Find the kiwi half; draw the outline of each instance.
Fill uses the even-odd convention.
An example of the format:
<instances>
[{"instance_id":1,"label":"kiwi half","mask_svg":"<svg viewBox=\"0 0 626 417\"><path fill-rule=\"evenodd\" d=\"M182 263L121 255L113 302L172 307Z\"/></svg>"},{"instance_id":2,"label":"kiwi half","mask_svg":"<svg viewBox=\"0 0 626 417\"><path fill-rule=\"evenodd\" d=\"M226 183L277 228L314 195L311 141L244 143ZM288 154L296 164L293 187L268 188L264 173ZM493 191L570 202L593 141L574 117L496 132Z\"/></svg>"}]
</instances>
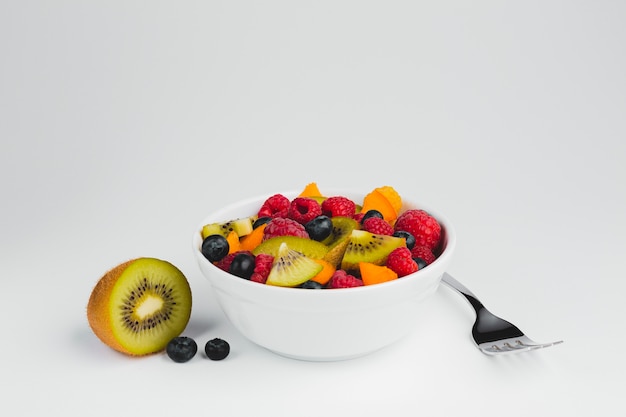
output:
<instances>
[{"instance_id":1,"label":"kiwi half","mask_svg":"<svg viewBox=\"0 0 626 417\"><path fill-rule=\"evenodd\" d=\"M406 245L404 238L370 233L364 230L354 229L351 234L341 262L341 268L352 274L359 276L359 262L367 262L379 265L385 264L388 256L394 249Z\"/></svg>"},{"instance_id":2,"label":"kiwi half","mask_svg":"<svg viewBox=\"0 0 626 417\"><path fill-rule=\"evenodd\" d=\"M267 279L266 284L271 285L287 287L295 287L309 280L318 274L324 267L319 263L297 251L289 248L289 246L284 242L280 244L278 251Z\"/></svg>"},{"instance_id":3,"label":"kiwi half","mask_svg":"<svg viewBox=\"0 0 626 417\"><path fill-rule=\"evenodd\" d=\"M321 242L328 247L328 253L324 255L324 259L336 267L340 264L351 235L352 231L359 228L358 222L352 218L340 216L331 217L333 228L330 235Z\"/></svg>"},{"instance_id":4,"label":"kiwi half","mask_svg":"<svg viewBox=\"0 0 626 417\"><path fill-rule=\"evenodd\" d=\"M129 355L138 356L150 354L164 350L170 340L181 334L186 327L190 317L192 304L192 295L188 281L181 271L169 262L153 258L138 258L119 265L109 271L98 281L91 294L87 308L87 316L89 324L96 336L104 343L115 350Z\"/></svg>"}]
</instances>

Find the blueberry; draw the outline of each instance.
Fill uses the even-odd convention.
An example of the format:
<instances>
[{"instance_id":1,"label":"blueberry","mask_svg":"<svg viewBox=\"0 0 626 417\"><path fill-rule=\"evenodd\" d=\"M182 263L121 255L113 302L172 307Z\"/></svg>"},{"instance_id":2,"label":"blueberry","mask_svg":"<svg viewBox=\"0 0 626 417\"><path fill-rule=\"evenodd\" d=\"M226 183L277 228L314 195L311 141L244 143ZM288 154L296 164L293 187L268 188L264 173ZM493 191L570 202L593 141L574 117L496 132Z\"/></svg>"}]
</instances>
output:
<instances>
[{"instance_id":1,"label":"blueberry","mask_svg":"<svg viewBox=\"0 0 626 417\"><path fill-rule=\"evenodd\" d=\"M208 341L205 346L205 352L208 358L212 360L221 360L225 358L229 355L230 351L230 347L228 343L224 340L219 338L215 338Z\"/></svg>"},{"instance_id":2,"label":"blueberry","mask_svg":"<svg viewBox=\"0 0 626 417\"><path fill-rule=\"evenodd\" d=\"M192 338L183 336L179 336L172 339L168 344L166 348L166 352L169 357L175 362L182 363L186 362L193 358L197 352L197 344Z\"/></svg>"},{"instance_id":3,"label":"blueberry","mask_svg":"<svg viewBox=\"0 0 626 417\"><path fill-rule=\"evenodd\" d=\"M265 217L260 217L253 222L253 229L255 229L260 226L267 223L271 220L271 217L267 216L263 216Z\"/></svg>"},{"instance_id":4,"label":"blueberry","mask_svg":"<svg viewBox=\"0 0 626 417\"><path fill-rule=\"evenodd\" d=\"M311 280L309 280L300 285L300 288L309 289L323 289L323 285L321 283Z\"/></svg>"},{"instance_id":5,"label":"blueberry","mask_svg":"<svg viewBox=\"0 0 626 417\"><path fill-rule=\"evenodd\" d=\"M371 217L378 217L382 219L383 219L383 215L380 211L373 209L369 210L362 216L361 223L362 225L364 221Z\"/></svg>"},{"instance_id":6,"label":"blueberry","mask_svg":"<svg viewBox=\"0 0 626 417\"><path fill-rule=\"evenodd\" d=\"M311 220L305 224L305 229L309 235L312 240L321 241L327 238L331 234L333 229L333 225L331 220L328 216L324 215L320 215Z\"/></svg>"},{"instance_id":7,"label":"blueberry","mask_svg":"<svg viewBox=\"0 0 626 417\"><path fill-rule=\"evenodd\" d=\"M250 279L254 271L255 265L255 256L248 253L240 253L235 256L232 261L229 268L229 272L234 275L246 279Z\"/></svg>"},{"instance_id":8,"label":"blueberry","mask_svg":"<svg viewBox=\"0 0 626 417\"><path fill-rule=\"evenodd\" d=\"M401 230L398 230L393 233L394 238L395 237L401 237L406 239L406 245L408 249L412 249L415 246L416 242L415 237L409 232Z\"/></svg>"},{"instance_id":9,"label":"blueberry","mask_svg":"<svg viewBox=\"0 0 626 417\"><path fill-rule=\"evenodd\" d=\"M215 262L221 260L228 254L229 250L229 244L225 237L221 235L215 234L207 237L203 240L202 245L201 251L204 256L211 262Z\"/></svg>"},{"instance_id":10,"label":"blueberry","mask_svg":"<svg viewBox=\"0 0 626 417\"><path fill-rule=\"evenodd\" d=\"M418 270L420 270L424 268L428 265L424 259L418 257L414 257L413 260L417 263L418 267Z\"/></svg>"}]
</instances>

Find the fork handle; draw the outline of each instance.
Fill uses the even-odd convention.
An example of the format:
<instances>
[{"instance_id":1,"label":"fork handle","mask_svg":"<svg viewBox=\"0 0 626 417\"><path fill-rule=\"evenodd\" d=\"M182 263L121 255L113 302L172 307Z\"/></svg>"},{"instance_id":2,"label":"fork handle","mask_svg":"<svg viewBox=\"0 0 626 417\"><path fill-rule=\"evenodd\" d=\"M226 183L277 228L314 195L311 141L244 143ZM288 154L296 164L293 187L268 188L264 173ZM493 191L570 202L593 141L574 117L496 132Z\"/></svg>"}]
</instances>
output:
<instances>
[{"instance_id":1,"label":"fork handle","mask_svg":"<svg viewBox=\"0 0 626 417\"><path fill-rule=\"evenodd\" d=\"M473 308L478 316L481 310L485 309L485 307L470 290L445 271L441 280L450 287L458 292L463 295Z\"/></svg>"}]
</instances>

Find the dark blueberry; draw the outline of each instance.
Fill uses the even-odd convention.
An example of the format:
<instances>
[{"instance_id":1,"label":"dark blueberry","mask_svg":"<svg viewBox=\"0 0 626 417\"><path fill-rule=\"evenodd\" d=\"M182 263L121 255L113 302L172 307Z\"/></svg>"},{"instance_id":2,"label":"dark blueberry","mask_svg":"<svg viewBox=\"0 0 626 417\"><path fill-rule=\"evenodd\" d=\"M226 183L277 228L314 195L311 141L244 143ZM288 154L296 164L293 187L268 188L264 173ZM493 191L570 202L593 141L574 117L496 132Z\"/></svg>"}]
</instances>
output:
<instances>
[{"instance_id":1,"label":"dark blueberry","mask_svg":"<svg viewBox=\"0 0 626 417\"><path fill-rule=\"evenodd\" d=\"M168 344L166 348L166 352L169 357L175 362L182 363L186 362L193 358L197 352L197 344L192 338L183 336L179 336L172 339Z\"/></svg>"},{"instance_id":2,"label":"dark blueberry","mask_svg":"<svg viewBox=\"0 0 626 417\"><path fill-rule=\"evenodd\" d=\"M371 217L378 217L382 219L383 219L383 215L380 211L373 209L369 210L363 215L363 216L361 220L361 225L367 219Z\"/></svg>"},{"instance_id":3,"label":"dark blueberry","mask_svg":"<svg viewBox=\"0 0 626 417\"><path fill-rule=\"evenodd\" d=\"M211 262L215 262L222 259L228 254L229 250L229 244L225 237L219 234L215 234L207 237L203 240L201 251L204 256Z\"/></svg>"},{"instance_id":4,"label":"dark blueberry","mask_svg":"<svg viewBox=\"0 0 626 417\"><path fill-rule=\"evenodd\" d=\"M300 285L300 288L309 289L323 289L323 285L321 283L311 280L309 280Z\"/></svg>"},{"instance_id":5,"label":"dark blueberry","mask_svg":"<svg viewBox=\"0 0 626 417\"><path fill-rule=\"evenodd\" d=\"M260 217L253 222L253 229L255 229L260 226L267 223L271 220L271 217L267 216L263 216L265 217Z\"/></svg>"},{"instance_id":6,"label":"dark blueberry","mask_svg":"<svg viewBox=\"0 0 626 417\"><path fill-rule=\"evenodd\" d=\"M393 233L394 238L395 237L401 237L406 239L406 245L409 250L413 248L415 246L416 242L415 237L409 232L401 230L398 230Z\"/></svg>"},{"instance_id":7,"label":"dark blueberry","mask_svg":"<svg viewBox=\"0 0 626 417\"><path fill-rule=\"evenodd\" d=\"M328 216L324 215L320 215L305 224L305 229L309 235L312 240L321 241L329 237L333 229L333 225L331 220Z\"/></svg>"},{"instance_id":8,"label":"dark blueberry","mask_svg":"<svg viewBox=\"0 0 626 417\"><path fill-rule=\"evenodd\" d=\"M414 257L413 260L417 263L418 267L418 270L420 270L424 268L428 265L424 259L418 257Z\"/></svg>"},{"instance_id":9,"label":"dark blueberry","mask_svg":"<svg viewBox=\"0 0 626 417\"><path fill-rule=\"evenodd\" d=\"M205 352L208 358L212 360L221 360L225 358L229 355L230 351L230 347L228 343L222 339L218 338L213 339L208 341L205 346Z\"/></svg>"},{"instance_id":10,"label":"dark blueberry","mask_svg":"<svg viewBox=\"0 0 626 417\"><path fill-rule=\"evenodd\" d=\"M229 272L232 274L245 279L250 279L254 271L255 265L255 256L248 253L240 253L235 256L232 261L229 268Z\"/></svg>"}]
</instances>

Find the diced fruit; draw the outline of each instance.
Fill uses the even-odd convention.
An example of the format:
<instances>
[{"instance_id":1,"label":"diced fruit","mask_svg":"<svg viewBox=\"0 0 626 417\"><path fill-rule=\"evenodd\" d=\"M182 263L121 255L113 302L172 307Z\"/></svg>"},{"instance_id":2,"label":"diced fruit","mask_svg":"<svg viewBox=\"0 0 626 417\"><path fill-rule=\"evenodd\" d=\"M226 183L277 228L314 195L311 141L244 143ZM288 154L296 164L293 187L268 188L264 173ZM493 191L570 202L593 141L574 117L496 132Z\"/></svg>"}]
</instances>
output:
<instances>
[{"instance_id":1,"label":"diced fruit","mask_svg":"<svg viewBox=\"0 0 626 417\"><path fill-rule=\"evenodd\" d=\"M401 230L407 231L413 235L416 241L416 246L426 246L432 250L435 250L439 244L441 233L441 227L435 218L425 211L418 209L412 209L406 211L399 216L394 226L396 231Z\"/></svg>"},{"instance_id":2,"label":"diced fruit","mask_svg":"<svg viewBox=\"0 0 626 417\"><path fill-rule=\"evenodd\" d=\"M358 266L359 262L370 262L379 265L385 264L388 256L394 249L405 246L405 240L402 238L384 235L378 235L362 230L357 229L352 231L350 238L341 263L341 269L351 272L354 271L358 273Z\"/></svg>"},{"instance_id":3,"label":"diced fruit","mask_svg":"<svg viewBox=\"0 0 626 417\"><path fill-rule=\"evenodd\" d=\"M215 234L206 237L203 241L201 249L202 254L211 262L216 262L224 258L229 252L230 247L228 242L226 238L220 234Z\"/></svg>"},{"instance_id":4,"label":"diced fruit","mask_svg":"<svg viewBox=\"0 0 626 417\"><path fill-rule=\"evenodd\" d=\"M321 259L328 253L328 247L320 242L305 238L293 236L278 236L264 241L251 252L255 255L262 253L269 254L276 257L281 244L285 243L292 249L300 252L310 258Z\"/></svg>"},{"instance_id":5,"label":"diced fruit","mask_svg":"<svg viewBox=\"0 0 626 417\"><path fill-rule=\"evenodd\" d=\"M229 245L229 252L227 253L233 253L238 251L241 250L240 246L241 246L238 234L234 231L231 231L226 237L226 239Z\"/></svg>"},{"instance_id":6,"label":"diced fruit","mask_svg":"<svg viewBox=\"0 0 626 417\"><path fill-rule=\"evenodd\" d=\"M322 195L318 187L317 183L313 182L308 184L307 184L303 190L299 195L299 197L322 197Z\"/></svg>"},{"instance_id":7,"label":"diced fruit","mask_svg":"<svg viewBox=\"0 0 626 417\"><path fill-rule=\"evenodd\" d=\"M337 216L331 218L332 227L332 231L329 237L321 242L328 247L328 252L323 258L336 267L339 266L343 257L351 235L352 231L358 228L358 222L350 217Z\"/></svg>"},{"instance_id":8,"label":"diced fruit","mask_svg":"<svg viewBox=\"0 0 626 417\"><path fill-rule=\"evenodd\" d=\"M278 236L297 236L305 238L310 238L304 226L296 221L288 218L276 217L266 224L264 231L264 240Z\"/></svg>"},{"instance_id":9,"label":"diced fruit","mask_svg":"<svg viewBox=\"0 0 626 417\"><path fill-rule=\"evenodd\" d=\"M405 276L415 272L418 270L418 265L412 257L411 251L406 247L400 247L393 250L389 255L386 262L386 266L388 267L398 274L399 278Z\"/></svg>"},{"instance_id":10,"label":"diced fruit","mask_svg":"<svg viewBox=\"0 0 626 417\"><path fill-rule=\"evenodd\" d=\"M371 285L389 281L393 280L398 278L398 274L394 271L386 266L382 265L377 265L372 263L366 262L360 262L359 265L360 274L364 285Z\"/></svg>"},{"instance_id":11,"label":"diced fruit","mask_svg":"<svg viewBox=\"0 0 626 417\"><path fill-rule=\"evenodd\" d=\"M329 262L322 259L316 259L315 261L322 265L323 269L316 275L309 280L317 282L323 285L326 285L336 270L335 266Z\"/></svg>"},{"instance_id":12,"label":"diced fruit","mask_svg":"<svg viewBox=\"0 0 626 417\"><path fill-rule=\"evenodd\" d=\"M270 285L288 287L295 287L309 280L317 275L323 268L321 264L297 251L290 249L286 243L282 243L279 248L277 255L274 260L273 266L267 279L266 284Z\"/></svg>"},{"instance_id":13,"label":"diced fruit","mask_svg":"<svg viewBox=\"0 0 626 417\"><path fill-rule=\"evenodd\" d=\"M333 224L330 218L324 215L320 215L305 224L305 229L309 235L310 238L317 241L323 241L328 238L331 234L333 230Z\"/></svg>"},{"instance_id":14,"label":"diced fruit","mask_svg":"<svg viewBox=\"0 0 626 417\"><path fill-rule=\"evenodd\" d=\"M384 186L375 188L375 190L382 194L389 202L396 212L396 214L399 214L402 208L402 199L398 192L394 188L390 186Z\"/></svg>"},{"instance_id":15,"label":"diced fruit","mask_svg":"<svg viewBox=\"0 0 626 417\"><path fill-rule=\"evenodd\" d=\"M321 206L323 214L329 217L334 217L339 216L350 217L355 214L356 210L356 206L354 202L346 197L340 196L334 196L326 198L322 203Z\"/></svg>"},{"instance_id":16,"label":"diced fruit","mask_svg":"<svg viewBox=\"0 0 626 417\"><path fill-rule=\"evenodd\" d=\"M244 236L253 231L253 217L247 217L245 218L240 218L224 222L217 222L204 225L202 229L202 239L214 234L219 234L225 237L232 231L236 232L239 237Z\"/></svg>"},{"instance_id":17,"label":"diced fruit","mask_svg":"<svg viewBox=\"0 0 626 417\"><path fill-rule=\"evenodd\" d=\"M254 271L255 267L255 258L253 255L239 251L233 259L229 267L229 272L234 275L246 279L250 279Z\"/></svg>"},{"instance_id":18,"label":"diced fruit","mask_svg":"<svg viewBox=\"0 0 626 417\"><path fill-rule=\"evenodd\" d=\"M264 234L264 230L267 223L263 223L255 228L253 230L249 235L243 236L240 240L240 250L247 250L251 251L255 249L263 240Z\"/></svg>"},{"instance_id":19,"label":"diced fruit","mask_svg":"<svg viewBox=\"0 0 626 417\"><path fill-rule=\"evenodd\" d=\"M376 210L380 212L385 220L391 224L397 219L397 212L387 198L382 194L379 191L373 190L364 197L363 204L361 212L366 213L370 210Z\"/></svg>"}]
</instances>

